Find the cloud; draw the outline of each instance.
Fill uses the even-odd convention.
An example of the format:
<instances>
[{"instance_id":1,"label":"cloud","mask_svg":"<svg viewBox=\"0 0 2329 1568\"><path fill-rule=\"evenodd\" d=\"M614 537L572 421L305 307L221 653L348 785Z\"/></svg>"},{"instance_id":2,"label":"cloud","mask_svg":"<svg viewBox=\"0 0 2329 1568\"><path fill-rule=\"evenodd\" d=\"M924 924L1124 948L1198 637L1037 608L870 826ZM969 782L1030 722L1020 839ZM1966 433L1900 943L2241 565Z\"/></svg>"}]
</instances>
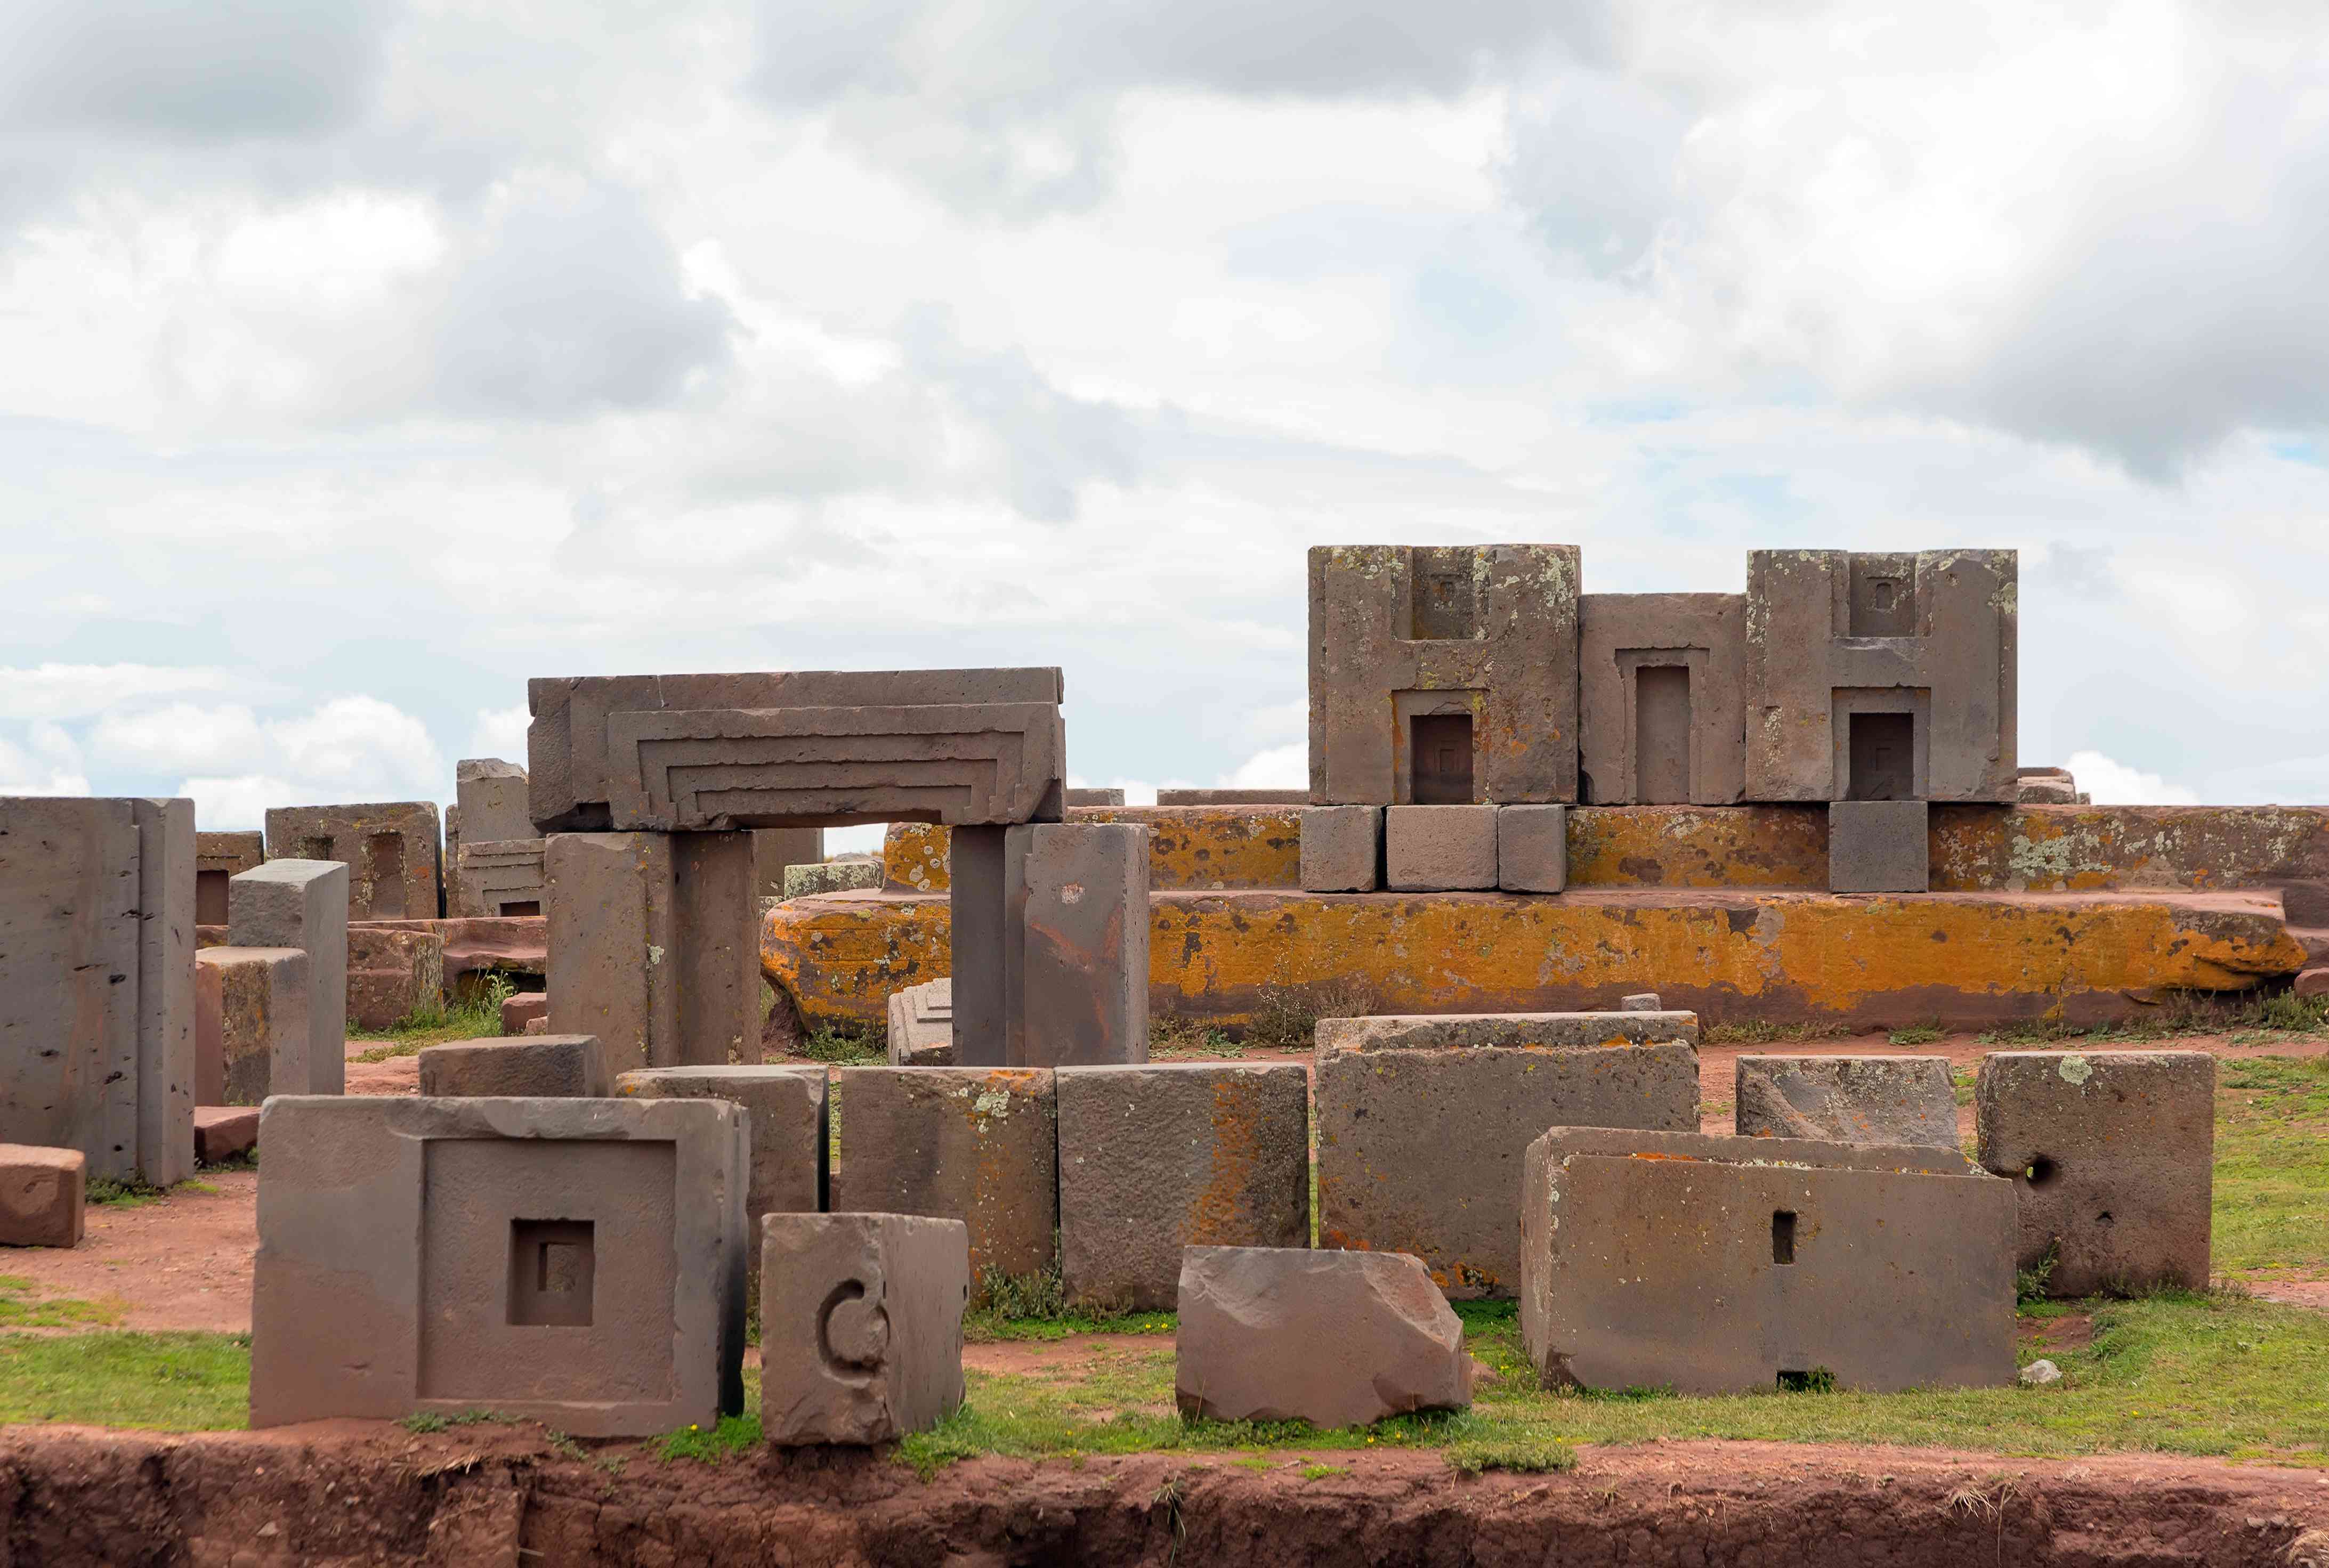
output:
<instances>
[{"instance_id":1,"label":"cloud","mask_svg":"<svg viewBox=\"0 0 2329 1568\"><path fill-rule=\"evenodd\" d=\"M505 709L477 709L466 757L496 757L523 765L526 760L530 711L521 704Z\"/></svg>"},{"instance_id":2,"label":"cloud","mask_svg":"<svg viewBox=\"0 0 2329 1568\"><path fill-rule=\"evenodd\" d=\"M220 670L202 667L169 667L131 663L100 665L45 662L34 667L0 668L0 718L52 719L87 717L131 700L169 697L180 693L221 693L241 683Z\"/></svg>"},{"instance_id":3,"label":"cloud","mask_svg":"<svg viewBox=\"0 0 2329 1568\"><path fill-rule=\"evenodd\" d=\"M260 754L267 743L257 719L250 709L234 705L208 708L177 701L152 709L107 712L99 718L90 734L89 746L99 761L108 766L157 772L225 770Z\"/></svg>"},{"instance_id":4,"label":"cloud","mask_svg":"<svg viewBox=\"0 0 2329 1568\"><path fill-rule=\"evenodd\" d=\"M184 777L176 792L197 799L197 818L206 827L257 825L267 806L409 799L441 800L451 791L451 772L422 721L379 698L357 695L329 698L305 712L263 719L240 705L206 707L183 702L103 714L91 728L87 748L97 765L113 775Z\"/></svg>"},{"instance_id":5,"label":"cloud","mask_svg":"<svg viewBox=\"0 0 2329 1568\"><path fill-rule=\"evenodd\" d=\"M2080 792L2090 796L2097 805L2198 804L2199 800L2193 791L2170 783L2160 775L2127 766L2095 750L2074 751L2064 765L2070 770Z\"/></svg>"},{"instance_id":6,"label":"cloud","mask_svg":"<svg viewBox=\"0 0 2329 1568\"><path fill-rule=\"evenodd\" d=\"M1251 756L1222 779L1222 787L1307 789L1310 784L1306 742L1264 750Z\"/></svg>"},{"instance_id":7,"label":"cloud","mask_svg":"<svg viewBox=\"0 0 2329 1568\"><path fill-rule=\"evenodd\" d=\"M92 793L79 746L66 731L55 724L42 722L30 726L25 746L20 748L0 737L0 795L86 795Z\"/></svg>"}]
</instances>

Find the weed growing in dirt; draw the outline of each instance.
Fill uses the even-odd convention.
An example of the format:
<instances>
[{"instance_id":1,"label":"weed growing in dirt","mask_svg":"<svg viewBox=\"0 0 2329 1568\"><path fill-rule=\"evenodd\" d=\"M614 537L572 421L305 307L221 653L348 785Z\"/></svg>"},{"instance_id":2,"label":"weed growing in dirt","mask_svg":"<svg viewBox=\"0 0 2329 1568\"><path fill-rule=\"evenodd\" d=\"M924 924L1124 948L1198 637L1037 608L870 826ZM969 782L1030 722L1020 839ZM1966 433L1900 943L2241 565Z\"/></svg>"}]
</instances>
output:
<instances>
[{"instance_id":1,"label":"weed growing in dirt","mask_svg":"<svg viewBox=\"0 0 2329 1568\"><path fill-rule=\"evenodd\" d=\"M2016 1270L2016 1288L2017 1302L2032 1303L2046 1300L2048 1292L2048 1283L2059 1260L2059 1245L2052 1245L2032 1268Z\"/></svg>"},{"instance_id":2,"label":"weed growing in dirt","mask_svg":"<svg viewBox=\"0 0 2329 1568\"><path fill-rule=\"evenodd\" d=\"M1937 1020L1931 1024L1909 1028L1891 1031L1889 1038L1891 1044L1898 1048L1928 1044L1942 1038L1945 1032Z\"/></svg>"},{"instance_id":3,"label":"weed growing in dirt","mask_svg":"<svg viewBox=\"0 0 2329 1568\"><path fill-rule=\"evenodd\" d=\"M693 1425L657 1440L656 1455L665 1462L686 1460L715 1466L758 1447L763 1440L763 1428L758 1412L746 1414L721 1417L715 1426L707 1430Z\"/></svg>"},{"instance_id":4,"label":"weed growing in dirt","mask_svg":"<svg viewBox=\"0 0 2329 1568\"><path fill-rule=\"evenodd\" d=\"M1574 1469L1579 1460L1574 1447L1560 1440L1531 1434L1506 1437L1458 1440L1446 1449L1447 1463L1458 1474L1470 1479L1491 1469L1522 1473L1551 1473Z\"/></svg>"},{"instance_id":5,"label":"weed growing in dirt","mask_svg":"<svg viewBox=\"0 0 2329 1568\"><path fill-rule=\"evenodd\" d=\"M430 1411L416 1412L401 1419L398 1423L410 1432L417 1433L434 1433L448 1428L476 1424L504 1422L508 1418L492 1410L472 1409L449 1413Z\"/></svg>"},{"instance_id":6,"label":"weed growing in dirt","mask_svg":"<svg viewBox=\"0 0 2329 1568\"><path fill-rule=\"evenodd\" d=\"M1039 1273L1018 1276L1006 1275L991 1268L982 1271L964 1327L966 1341L975 1343L1066 1338L1070 1333L1167 1334L1174 1331L1174 1319L1170 1313L1118 1311L1103 1303L1068 1300L1057 1263Z\"/></svg>"},{"instance_id":7,"label":"weed growing in dirt","mask_svg":"<svg viewBox=\"0 0 2329 1568\"><path fill-rule=\"evenodd\" d=\"M1235 1060L1244 1055L1245 1047L1219 1028L1177 1015L1165 1014L1153 1017L1150 1030L1150 1057L1169 1059L1198 1056Z\"/></svg>"},{"instance_id":8,"label":"weed growing in dirt","mask_svg":"<svg viewBox=\"0 0 2329 1568\"><path fill-rule=\"evenodd\" d=\"M41 1287L30 1278L0 1274L0 1327L52 1329L113 1325L119 1321L123 1311L117 1302L94 1302L73 1299L33 1300Z\"/></svg>"},{"instance_id":9,"label":"weed growing in dirt","mask_svg":"<svg viewBox=\"0 0 2329 1568\"><path fill-rule=\"evenodd\" d=\"M2329 1030L2329 998L2301 998L2286 991L2225 995L2208 992L2175 992L2141 1017L2120 1024L2076 1028L2058 1019L2041 1019L1977 1035L1976 1044L1998 1047L2041 1047L2073 1043L2105 1044L2142 1043L2193 1035L2224 1035L2237 1044L2261 1044L2281 1036L2317 1037Z\"/></svg>"},{"instance_id":10,"label":"weed growing in dirt","mask_svg":"<svg viewBox=\"0 0 2329 1568\"><path fill-rule=\"evenodd\" d=\"M885 1065L888 1060L885 1045L864 1032L828 1027L811 1031L797 1047L797 1053L807 1059L833 1066Z\"/></svg>"},{"instance_id":11,"label":"weed growing in dirt","mask_svg":"<svg viewBox=\"0 0 2329 1568\"><path fill-rule=\"evenodd\" d=\"M501 1033L501 1004L516 991L514 983L506 975L491 972L471 997L448 1007L441 1001L411 1012L382 1032L349 1028L349 1039L381 1039L391 1042L362 1052L351 1059L370 1064L414 1054L426 1046L457 1040L496 1037Z\"/></svg>"},{"instance_id":12,"label":"weed growing in dirt","mask_svg":"<svg viewBox=\"0 0 2329 1568\"><path fill-rule=\"evenodd\" d=\"M1243 1037L1246 1045L1293 1051L1308 1051L1314 1047L1315 1025L1321 1018L1371 1017L1380 1010L1380 1000L1370 987L1356 983L1273 985L1263 988Z\"/></svg>"},{"instance_id":13,"label":"weed growing in dirt","mask_svg":"<svg viewBox=\"0 0 2329 1568\"><path fill-rule=\"evenodd\" d=\"M1302 1465L1299 1472L1305 1479L1315 1480L1332 1476L1344 1476L1352 1473L1348 1468L1318 1463Z\"/></svg>"},{"instance_id":14,"label":"weed growing in dirt","mask_svg":"<svg viewBox=\"0 0 2329 1568\"><path fill-rule=\"evenodd\" d=\"M1759 1019L1709 1025L1702 1032L1702 1042L1711 1045L1747 1045L1798 1044L1825 1039L1842 1038L1848 1032L1831 1026L1806 1024L1782 1025L1768 1019Z\"/></svg>"},{"instance_id":15,"label":"weed growing in dirt","mask_svg":"<svg viewBox=\"0 0 2329 1568\"><path fill-rule=\"evenodd\" d=\"M89 1205L137 1207L157 1201L167 1196L166 1190L134 1178L125 1179L107 1177L90 1177L85 1181L85 1203Z\"/></svg>"},{"instance_id":16,"label":"weed growing in dirt","mask_svg":"<svg viewBox=\"0 0 2329 1568\"><path fill-rule=\"evenodd\" d=\"M205 1333L103 1330L56 1337L0 1336L0 1422L59 1421L115 1427L182 1431L238 1429L248 1422L249 1338Z\"/></svg>"}]
</instances>

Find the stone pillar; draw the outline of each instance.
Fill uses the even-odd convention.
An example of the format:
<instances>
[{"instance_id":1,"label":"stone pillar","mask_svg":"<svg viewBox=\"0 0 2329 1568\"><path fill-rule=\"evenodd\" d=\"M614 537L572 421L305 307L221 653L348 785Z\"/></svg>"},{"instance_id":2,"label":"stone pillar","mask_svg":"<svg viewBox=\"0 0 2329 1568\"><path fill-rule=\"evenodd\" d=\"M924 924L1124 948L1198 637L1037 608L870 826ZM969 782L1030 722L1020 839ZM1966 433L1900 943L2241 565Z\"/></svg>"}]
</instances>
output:
<instances>
[{"instance_id":1,"label":"stone pillar","mask_svg":"<svg viewBox=\"0 0 2329 1568\"><path fill-rule=\"evenodd\" d=\"M195 989L197 1002L195 1098L201 1106L259 1105L269 1094L306 1094L313 1080L308 1056L312 1037L307 1011L310 997L308 954L297 949L222 947L205 949L195 956Z\"/></svg>"},{"instance_id":2,"label":"stone pillar","mask_svg":"<svg viewBox=\"0 0 2329 1568\"><path fill-rule=\"evenodd\" d=\"M188 1178L193 1170L194 1042L194 985L196 856L195 809L192 799L138 799L130 803L138 837L138 900L137 1149L139 1170L149 1183L165 1187Z\"/></svg>"},{"instance_id":3,"label":"stone pillar","mask_svg":"<svg viewBox=\"0 0 2329 1568\"><path fill-rule=\"evenodd\" d=\"M1005 1062L1011 1011L1006 1000L1016 994L1005 974L1017 922L1007 916L1008 867L1014 862L1009 840L1023 831L996 826L965 826L952 830L948 852L955 1062L957 1066L999 1066Z\"/></svg>"},{"instance_id":4,"label":"stone pillar","mask_svg":"<svg viewBox=\"0 0 2329 1568\"><path fill-rule=\"evenodd\" d=\"M674 897L673 836L655 832L555 834L548 839L545 855L548 948L545 988L550 998L550 1033L595 1035L603 1043L610 1073L676 1063L674 1057L657 1054L672 1050L679 1028L677 957L681 945Z\"/></svg>"},{"instance_id":5,"label":"stone pillar","mask_svg":"<svg viewBox=\"0 0 2329 1568\"><path fill-rule=\"evenodd\" d=\"M344 1094L347 985L349 868L340 861L278 859L232 878L230 887L230 942L236 947L297 948L307 953L309 993L307 1001L309 1093L320 1094Z\"/></svg>"},{"instance_id":6,"label":"stone pillar","mask_svg":"<svg viewBox=\"0 0 2329 1568\"><path fill-rule=\"evenodd\" d=\"M753 840L749 831L678 833L672 836L673 906L677 951L665 961L676 963L677 1029L667 1050L651 1049L648 1066L727 1066L733 1063L759 1063L760 1056Z\"/></svg>"},{"instance_id":7,"label":"stone pillar","mask_svg":"<svg viewBox=\"0 0 2329 1568\"><path fill-rule=\"evenodd\" d=\"M824 860L823 829L757 830L752 832L756 898L781 898L785 897L785 875L787 866L821 864Z\"/></svg>"},{"instance_id":8,"label":"stone pillar","mask_svg":"<svg viewBox=\"0 0 2329 1568\"><path fill-rule=\"evenodd\" d=\"M1038 822L1021 831L1029 845L1021 874L1023 944L1011 1066L1046 1066L1143 1064L1147 1060L1149 942L1149 831L1144 824Z\"/></svg>"}]
</instances>

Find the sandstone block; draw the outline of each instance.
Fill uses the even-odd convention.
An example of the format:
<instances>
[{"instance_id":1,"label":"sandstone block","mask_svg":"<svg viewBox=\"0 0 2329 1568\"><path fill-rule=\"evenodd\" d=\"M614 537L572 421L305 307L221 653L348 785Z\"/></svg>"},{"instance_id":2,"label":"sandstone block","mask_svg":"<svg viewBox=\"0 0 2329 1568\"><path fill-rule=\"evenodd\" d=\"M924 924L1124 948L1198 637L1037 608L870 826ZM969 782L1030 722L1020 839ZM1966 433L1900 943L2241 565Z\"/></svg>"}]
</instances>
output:
<instances>
[{"instance_id":1,"label":"sandstone block","mask_svg":"<svg viewBox=\"0 0 2329 1568\"><path fill-rule=\"evenodd\" d=\"M881 861L869 858L848 857L817 864L796 864L785 869L782 896L788 898L863 889L878 889L882 886L883 875Z\"/></svg>"},{"instance_id":2,"label":"sandstone block","mask_svg":"<svg viewBox=\"0 0 2329 1568\"><path fill-rule=\"evenodd\" d=\"M456 791L464 841L473 844L537 838L529 816L527 775L523 767L499 758L458 759L456 769Z\"/></svg>"},{"instance_id":3,"label":"sandstone block","mask_svg":"<svg viewBox=\"0 0 2329 1568\"><path fill-rule=\"evenodd\" d=\"M2201 1291L2208 1283L2211 1221L2215 1062L2201 1051L1994 1052L1985 1057L1977 1077L1975 1100L1980 1162L1985 1169L2013 1181L2018 1197L2017 1267L2035 1270L2053 1256L2048 1292L2066 1298L2164 1284Z\"/></svg>"},{"instance_id":4,"label":"sandstone block","mask_svg":"<svg viewBox=\"0 0 2329 1568\"><path fill-rule=\"evenodd\" d=\"M197 1164L216 1165L256 1149L261 1108L255 1105L201 1105L196 1108L194 1121Z\"/></svg>"},{"instance_id":5,"label":"sandstone block","mask_svg":"<svg viewBox=\"0 0 2329 1568\"><path fill-rule=\"evenodd\" d=\"M1051 1070L959 1067L854 1067L840 1069L837 1081L839 1154L831 1179L833 1212L916 1214L966 1221L973 1282L991 1269L1006 1277L1042 1272L1053 1260L1058 1219L1057 1117L1054 1075Z\"/></svg>"},{"instance_id":6,"label":"sandstone block","mask_svg":"<svg viewBox=\"0 0 2329 1568\"><path fill-rule=\"evenodd\" d=\"M459 893L459 914L466 917L534 916L543 915L546 878L546 840L538 837L462 843L456 856L456 885Z\"/></svg>"},{"instance_id":7,"label":"sandstone block","mask_svg":"<svg viewBox=\"0 0 2329 1568\"><path fill-rule=\"evenodd\" d=\"M827 1078L824 1068L738 1064L725 1067L685 1066L627 1071L615 1079L614 1093L624 1097L672 1099L714 1098L737 1105L746 1113L750 1132L750 1165L745 1204L750 1277L757 1280L761 1253L761 1219L769 1214L816 1213L825 1207L828 1187Z\"/></svg>"},{"instance_id":8,"label":"sandstone block","mask_svg":"<svg viewBox=\"0 0 2329 1568\"><path fill-rule=\"evenodd\" d=\"M1309 1237L1308 1098L1306 1075L1301 1065L1192 1064L1061 1068L1057 1076L1061 1248L1064 1283L1070 1299L1119 1310L1174 1310L1184 1246L1306 1248Z\"/></svg>"},{"instance_id":9,"label":"sandstone block","mask_svg":"<svg viewBox=\"0 0 2329 1568\"><path fill-rule=\"evenodd\" d=\"M1947 1150L1555 1126L1529 1147L1522 1206L1523 1342L1544 1387L1668 1386L1683 1394L1769 1391L1825 1370L1843 1388L1884 1393L1921 1386L2005 1386L2015 1379L2012 1190Z\"/></svg>"},{"instance_id":10,"label":"sandstone block","mask_svg":"<svg viewBox=\"0 0 2329 1568\"><path fill-rule=\"evenodd\" d=\"M265 816L268 858L342 862L350 868L349 918L361 921L440 918L443 914L440 859L442 837L438 808L433 801L342 805L269 808ZM467 834L473 842L480 837L472 826Z\"/></svg>"},{"instance_id":11,"label":"sandstone block","mask_svg":"<svg viewBox=\"0 0 2329 1568\"><path fill-rule=\"evenodd\" d=\"M600 1042L588 1035L546 1035L519 1039L495 1038L451 1042L423 1047L419 1054L419 1092L425 1097L599 1098L611 1094L613 1085Z\"/></svg>"},{"instance_id":12,"label":"sandstone block","mask_svg":"<svg viewBox=\"0 0 2329 1568\"><path fill-rule=\"evenodd\" d=\"M334 1095L344 1091L348 961L348 867L337 861L288 858L271 860L235 877L231 883L231 936L233 946L247 948L297 948L307 954L307 1093Z\"/></svg>"},{"instance_id":13,"label":"sandstone block","mask_svg":"<svg viewBox=\"0 0 2329 1568\"><path fill-rule=\"evenodd\" d=\"M1498 878L1498 808L1493 805L1394 805L1384 811L1386 885L1395 892L1495 888Z\"/></svg>"},{"instance_id":14,"label":"sandstone block","mask_svg":"<svg viewBox=\"0 0 2329 1568\"><path fill-rule=\"evenodd\" d=\"M649 1436L715 1422L743 1404L745 1118L720 1101L446 1099L361 1096L273 1098L264 1108L252 1308L250 1420L254 1428L336 1417L381 1419L486 1409L583 1436Z\"/></svg>"},{"instance_id":15,"label":"sandstone block","mask_svg":"<svg viewBox=\"0 0 2329 1568\"><path fill-rule=\"evenodd\" d=\"M1592 594L1579 598L1580 799L1604 804L1733 803L1741 798L1744 782L1745 598L1738 594Z\"/></svg>"},{"instance_id":16,"label":"sandstone block","mask_svg":"<svg viewBox=\"0 0 2329 1568\"><path fill-rule=\"evenodd\" d=\"M354 1028L375 1032L389 1029L404 1018L441 1006L445 997L444 937L434 932L351 925L346 933L348 1023Z\"/></svg>"},{"instance_id":17,"label":"sandstone block","mask_svg":"<svg viewBox=\"0 0 2329 1568\"><path fill-rule=\"evenodd\" d=\"M1147 829L1129 823L1039 823L1008 831L1028 840L1006 906L1016 904L1022 923L1018 1028L1006 1040L1007 1059L1014 1066L1046 1067L1146 1062L1148 1040L1149 925Z\"/></svg>"},{"instance_id":18,"label":"sandstone block","mask_svg":"<svg viewBox=\"0 0 2329 1568\"><path fill-rule=\"evenodd\" d=\"M1738 1137L1769 1137L1864 1145L1932 1147L1956 1151L1959 1146L1955 1087L1946 1056L1873 1056L1744 1055L1735 1066L1734 1125Z\"/></svg>"},{"instance_id":19,"label":"sandstone block","mask_svg":"<svg viewBox=\"0 0 2329 1568\"><path fill-rule=\"evenodd\" d=\"M83 1235L87 1160L78 1150L6 1144L0 1146L0 1245L69 1248L78 1245Z\"/></svg>"},{"instance_id":20,"label":"sandstone block","mask_svg":"<svg viewBox=\"0 0 2329 1568\"><path fill-rule=\"evenodd\" d=\"M315 1093L310 1055L314 1039L307 1013L310 988L307 953L297 949L223 947L205 949L196 954L196 1066L194 1093L199 1105L257 1105L271 1094Z\"/></svg>"},{"instance_id":21,"label":"sandstone block","mask_svg":"<svg viewBox=\"0 0 2329 1568\"><path fill-rule=\"evenodd\" d=\"M1838 801L1829 805L1830 891L1841 893L1926 892L1929 883L1928 806L1924 801Z\"/></svg>"},{"instance_id":22,"label":"sandstone block","mask_svg":"<svg viewBox=\"0 0 2329 1568\"><path fill-rule=\"evenodd\" d=\"M664 962L677 952L678 935L674 904L673 835L655 833L580 833L552 835L546 847L549 1027L561 1034L588 1034L599 1038L613 1072L674 1063L678 1028L676 963Z\"/></svg>"},{"instance_id":23,"label":"sandstone block","mask_svg":"<svg viewBox=\"0 0 2329 1568\"><path fill-rule=\"evenodd\" d=\"M1178 1288L1175 1394L1184 1415L1230 1421L1306 1420L1323 1429L1357 1425L1418 1410L1462 1408L1472 1402L1472 1363L1464 1347L1462 1324L1417 1259L1399 1254L1216 1246L1187 1247Z\"/></svg>"},{"instance_id":24,"label":"sandstone block","mask_svg":"<svg viewBox=\"0 0 2329 1568\"><path fill-rule=\"evenodd\" d=\"M961 1222L900 1214L772 1214L763 1220L761 1419L767 1441L780 1445L882 1443L932 1426L962 1404L962 1319L970 1287L967 1228Z\"/></svg>"},{"instance_id":25,"label":"sandstone block","mask_svg":"<svg viewBox=\"0 0 2329 1568\"><path fill-rule=\"evenodd\" d=\"M1496 809L1498 887L1508 892L1557 893L1565 889L1567 878L1566 838L1568 806L1553 804L1501 806Z\"/></svg>"},{"instance_id":26,"label":"sandstone block","mask_svg":"<svg viewBox=\"0 0 2329 1568\"><path fill-rule=\"evenodd\" d=\"M1301 813L1301 886L1306 892L1365 892L1376 889L1382 843L1382 809L1369 805L1306 806Z\"/></svg>"},{"instance_id":27,"label":"sandstone block","mask_svg":"<svg viewBox=\"0 0 2329 1568\"><path fill-rule=\"evenodd\" d=\"M520 991L508 996L501 1004L500 1012L502 1032L505 1037L526 1033L526 1024L536 1019L546 1019L548 1015L548 997L545 991Z\"/></svg>"},{"instance_id":28,"label":"sandstone block","mask_svg":"<svg viewBox=\"0 0 2329 1568\"><path fill-rule=\"evenodd\" d=\"M263 835L257 831L197 831L196 836L196 925L224 926L228 922L228 883L231 877L264 862Z\"/></svg>"},{"instance_id":29,"label":"sandstone block","mask_svg":"<svg viewBox=\"0 0 2329 1568\"><path fill-rule=\"evenodd\" d=\"M887 1041L889 1060L893 1066L947 1066L954 1064L952 979L942 978L893 992L889 1000Z\"/></svg>"}]
</instances>

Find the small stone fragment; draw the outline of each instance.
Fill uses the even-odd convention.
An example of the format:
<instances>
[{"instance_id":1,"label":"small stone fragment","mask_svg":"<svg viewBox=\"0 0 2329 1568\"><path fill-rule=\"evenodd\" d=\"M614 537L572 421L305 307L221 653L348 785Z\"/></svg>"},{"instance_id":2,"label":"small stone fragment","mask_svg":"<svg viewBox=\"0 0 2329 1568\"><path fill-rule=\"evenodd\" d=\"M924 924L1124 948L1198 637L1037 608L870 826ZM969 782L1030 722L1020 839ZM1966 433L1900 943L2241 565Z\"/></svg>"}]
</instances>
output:
<instances>
[{"instance_id":1,"label":"small stone fragment","mask_svg":"<svg viewBox=\"0 0 2329 1568\"><path fill-rule=\"evenodd\" d=\"M2019 1375L2020 1380L2023 1385L2041 1385L2060 1381L2062 1374L2051 1359L2040 1359L2023 1368Z\"/></svg>"}]
</instances>

